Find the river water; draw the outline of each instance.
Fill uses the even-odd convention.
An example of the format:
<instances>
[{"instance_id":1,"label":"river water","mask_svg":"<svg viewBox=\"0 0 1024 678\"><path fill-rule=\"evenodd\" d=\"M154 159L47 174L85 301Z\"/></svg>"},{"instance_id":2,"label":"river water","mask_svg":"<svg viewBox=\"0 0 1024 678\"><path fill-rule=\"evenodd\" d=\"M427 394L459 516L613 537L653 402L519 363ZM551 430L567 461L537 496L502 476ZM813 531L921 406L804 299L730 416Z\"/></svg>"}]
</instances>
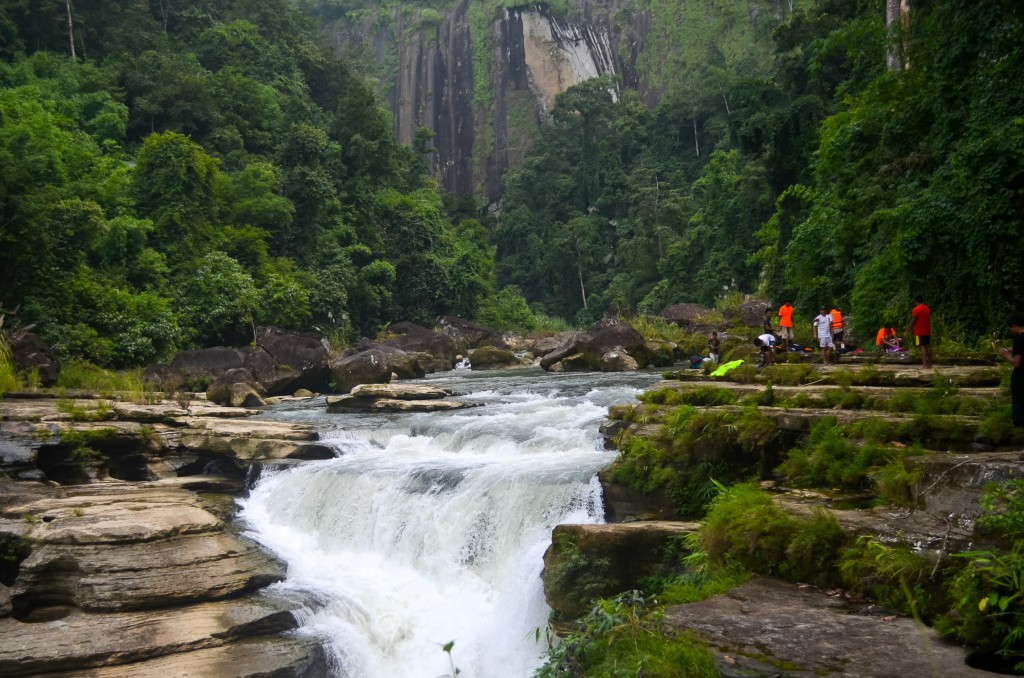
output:
<instances>
[{"instance_id":1,"label":"river water","mask_svg":"<svg viewBox=\"0 0 1024 678\"><path fill-rule=\"evenodd\" d=\"M485 406L456 412L383 415L326 413L323 398L274 409L267 418L312 423L341 456L264 475L242 504L241 516L253 536L288 562L287 578L276 590L306 600L301 631L322 636L331 652L336 676L351 678L434 678L453 675L453 664L463 678L512 678L531 675L546 655L545 627L549 611L542 594L542 557L555 524L603 522L602 498L595 474L613 460L614 453L603 450L598 428L611 404L629 401L658 378L657 373L554 375L533 369L498 372L458 370L421 380L432 385L451 387ZM441 648L453 640L450 657Z\"/></svg>"}]
</instances>

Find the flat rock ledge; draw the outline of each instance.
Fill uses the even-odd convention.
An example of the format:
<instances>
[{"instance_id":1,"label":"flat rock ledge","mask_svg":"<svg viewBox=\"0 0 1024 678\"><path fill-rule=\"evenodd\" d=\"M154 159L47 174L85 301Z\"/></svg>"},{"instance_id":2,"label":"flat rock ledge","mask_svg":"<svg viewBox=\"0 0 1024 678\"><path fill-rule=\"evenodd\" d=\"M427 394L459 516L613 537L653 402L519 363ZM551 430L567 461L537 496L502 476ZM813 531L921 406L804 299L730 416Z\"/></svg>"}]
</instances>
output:
<instances>
[{"instance_id":1,"label":"flat rock ledge","mask_svg":"<svg viewBox=\"0 0 1024 678\"><path fill-rule=\"evenodd\" d=\"M878 607L854 604L840 596L831 596L813 587L795 585L769 578L756 578L721 595L696 603L667 607L663 622L669 631L690 630L709 644L723 677L738 678L828 676L834 678L933 678L979 678L993 674L966 666L967 650L943 642L934 630Z\"/></svg>"},{"instance_id":2,"label":"flat rock ledge","mask_svg":"<svg viewBox=\"0 0 1024 678\"><path fill-rule=\"evenodd\" d=\"M354 387L349 394L341 396L329 396L326 400L328 413L389 412L427 412L456 410L479 406L478 403L449 399L457 394L453 390L422 385L384 384L362 384Z\"/></svg>"},{"instance_id":3,"label":"flat rock ledge","mask_svg":"<svg viewBox=\"0 0 1024 678\"><path fill-rule=\"evenodd\" d=\"M286 565L240 535L214 511L216 500L191 492L183 480L132 483L115 480L65 487L0 479L0 539L19 539L30 547L10 585L0 585L0 675L153 676L315 676L328 674L325 654L317 638L297 634L296 602L268 595L266 586L284 579ZM227 483L221 492L236 488Z\"/></svg>"}]
</instances>

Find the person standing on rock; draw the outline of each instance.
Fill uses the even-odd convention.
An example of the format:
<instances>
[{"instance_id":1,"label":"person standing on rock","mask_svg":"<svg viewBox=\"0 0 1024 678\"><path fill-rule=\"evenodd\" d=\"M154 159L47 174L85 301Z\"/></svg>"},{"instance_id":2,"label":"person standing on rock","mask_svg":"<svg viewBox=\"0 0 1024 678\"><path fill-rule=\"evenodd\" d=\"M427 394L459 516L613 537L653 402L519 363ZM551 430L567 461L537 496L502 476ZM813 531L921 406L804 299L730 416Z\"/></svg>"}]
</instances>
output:
<instances>
[{"instance_id":1,"label":"person standing on rock","mask_svg":"<svg viewBox=\"0 0 1024 678\"><path fill-rule=\"evenodd\" d=\"M999 354L1013 366L1010 385L1012 404L1012 417L1014 426L1024 427L1024 313L1016 312L1011 314L1007 319L1013 338L1012 348L1001 348Z\"/></svg>"},{"instance_id":2,"label":"person standing on rock","mask_svg":"<svg viewBox=\"0 0 1024 678\"><path fill-rule=\"evenodd\" d=\"M827 312L826 306L822 306L819 311L819 315L814 319L813 324L814 332L818 338L820 347L822 352L822 362L826 364L830 362L831 353L834 346L832 330L832 324L833 320L831 314Z\"/></svg>"},{"instance_id":3,"label":"person standing on rock","mask_svg":"<svg viewBox=\"0 0 1024 678\"><path fill-rule=\"evenodd\" d=\"M794 340L793 325L793 315L794 309L790 300L783 303L778 312L779 324L779 331L778 336L783 349L788 349L789 342Z\"/></svg>"},{"instance_id":4,"label":"person standing on rock","mask_svg":"<svg viewBox=\"0 0 1024 678\"><path fill-rule=\"evenodd\" d=\"M914 299L915 303L906 337L912 333L915 338L915 343L920 347L922 358L922 368L931 370L933 363L933 353L931 343L931 337L930 308L925 304L922 296L918 295Z\"/></svg>"},{"instance_id":5,"label":"person standing on rock","mask_svg":"<svg viewBox=\"0 0 1024 678\"><path fill-rule=\"evenodd\" d=\"M840 311L836 306L830 312L832 319L832 329L834 346L837 346L842 349L845 349L844 336L844 327L842 315Z\"/></svg>"}]
</instances>

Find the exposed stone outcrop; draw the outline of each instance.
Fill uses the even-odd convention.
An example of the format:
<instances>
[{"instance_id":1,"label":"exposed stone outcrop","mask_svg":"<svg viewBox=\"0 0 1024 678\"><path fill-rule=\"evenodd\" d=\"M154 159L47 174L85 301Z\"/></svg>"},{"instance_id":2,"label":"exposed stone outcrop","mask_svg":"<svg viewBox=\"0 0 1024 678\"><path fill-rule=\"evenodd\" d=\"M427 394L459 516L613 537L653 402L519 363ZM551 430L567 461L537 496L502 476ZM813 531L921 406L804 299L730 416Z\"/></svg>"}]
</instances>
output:
<instances>
[{"instance_id":1,"label":"exposed stone outcrop","mask_svg":"<svg viewBox=\"0 0 1024 678\"><path fill-rule=\"evenodd\" d=\"M424 412L454 410L477 406L476 403L448 399L454 394L452 390L423 385L406 385L394 384L390 385L369 384L355 386L350 394L338 397L333 396L327 397L327 410L334 413L375 411L380 412Z\"/></svg>"},{"instance_id":2,"label":"exposed stone outcrop","mask_svg":"<svg viewBox=\"0 0 1024 678\"><path fill-rule=\"evenodd\" d=\"M239 384L247 386L258 393L263 387L248 368L233 368L215 378L207 389L206 394L208 400L222 406L232 405L232 399L233 387Z\"/></svg>"},{"instance_id":3,"label":"exposed stone outcrop","mask_svg":"<svg viewBox=\"0 0 1024 678\"><path fill-rule=\"evenodd\" d=\"M454 365L457 353L455 343L448 335L428 329L410 322L401 322L389 326L387 332L393 336L384 341L385 345L393 347L409 353L426 353L447 362L450 368Z\"/></svg>"},{"instance_id":4,"label":"exposed stone outcrop","mask_svg":"<svg viewBox=\"0 0 1024 678\"><path fill-rule=\"evenodd\" d=\"M544 555L544 587L546 600L555 611L567 617L574 617L588 611L593 597L604 596L639 587L642 579L663 573L677 566L672 543L697 529L697 523L651 521L600 525L558 525L553 530L551 543Z\"/></svg>"},{"instance_id":5,"label":"exposed stone outcrop","mask_svg":"<svg viewBox=\"0 0 1024 678\"><path fill-rule=\"evenodd\" d=\"M243 367L245 358L249 350L226 347L213 347L204 349L182 351L174 355L170 364L171 369L179 371L192 380L210 380L229 370Z\"/></svg>"},{"instance_id":6,"label":"exposed stone outcrop","mask_svg":"<svg viewBox=\"0 0 1024 678\"><path fill-rule=\"evenodd\" d=\"M668 322L684 327L690 326L696 324L699 318L709 313L708 309L700 304L692 303L680 303L664 308L660 315Z\"/></svg>"},{"instance_id":7,"label":"exposed stone outcrop","mask_svg":"<svg viewBox=\"0 0 1024 678\"><path fill-rule=\"evenodd\" d=\"M326 655L315 638L288 635L298 624L292 610L297 603L267 596L265 587L284 578L285 565L241 535L227 522L234 509L231 496L243 487L241 477L250 458L261 455L309 459L334 457L334 449L316 442L316 434L302 425L237 420L253 411L220 407L196 398L138 404L79 397L60 409L54 393L35 392L32 399L0 399L0 472L0 638L0 675L136 676L141 675L327 675ZM63 484L7 480L4 474ZM234 477L200 474L225 471Z\"/></svg>"},{"instance_id":8,"label":"exposed stone outcrop","mask_svg":"<svg viewBox=\"0 0 1024 678\"><path fill-rule=\"evenodd\" d=\"M17 370L24 373L37 372L41 386L49 386L56 383L60 373L61 367L59 359L49 345L39 336L31 332L15 332L10 338L9 344L12 362Z\"/></svg>"},{"instance_id":9,"label":"exposed stone outcrop","mask_svg":"<svg viewBox=\"0 0 1024 678\"><path fill-rule=\"evenodd\" d=\"M893 676L926 676L936 671L948 678L981 678L992 674L965 665L967 650L942 641L937 633L909 617L900 616L877 606L853 603L837 595L829 596L814 587L802 587L767 578L757 578L728 592L697 603L668 607L663 620L665 627L675 632L689 630L702 638L717 657L723 675L741 676L816 675L855 676L859 678L889 678ZM789 667L780 675L779 665Z\"/></svg>"},{"instance_id":10,"label":"exposed stone outcrop","mask_svg":"<svg viewBox=\"0 0 1024 678\"><path fill-rule=\"evenodd\" d=\"M343 354L331 364L331 370L335 392L348 393L354 387L360 384L386 383L391 380L392 366L390 356L379 348L374 348L348 355Z\"/></svg>"},{"instance_id":11,"label":"exposed stone outcrop","mask_svg":"<svg viewBox=\"0 0 1024 678\"><path fill-rule=\"evenodd\" d=\"M649 358L648 348L642 335L629 324L613 318L602 320L592 325L587 334L587 338L580 349L588 365L593 369L601 371L632 371L646 366Z\"/></svg>"},{"instance_id":12,"label":"exposed stone outcrop","mask_svg":"<svg viewBox=\"0 0 1024 678\"><path fill-rule=\"evenodd\" d=\"M473 370L496 369L529 366L533 361L520 359L510 350L489 346L470 350L468 357Z\"/></svg>"},{"instance_id":13,"label":"exposed stone outcrop","mask_svg":"<svg viewBox=\"0 0 1024 678\"><path fill-rule=\"evenodd\" d=\"M267 394L273 396L290 394L302 387L316 392L326 390L330 375L329 347L325 338L320 333L287 331L272 327L258 327L256 335L256 345L245 358L244 366L252 372L258 382L262 384Z\"/></svg>"},{"instance_id":14,"label":"exposed stone outcrop","mask_svg":"<svg viewBox=\"0 0 1024 678\"><path fill-rule=\"evenodd\" d=\"M468 320L451 316L443 316L436 321L440 331L452 339L458 352L464 354L471 349L489 346L501 349L510 349L501 333L494 329Z\"/></svg>"}]
</instances>

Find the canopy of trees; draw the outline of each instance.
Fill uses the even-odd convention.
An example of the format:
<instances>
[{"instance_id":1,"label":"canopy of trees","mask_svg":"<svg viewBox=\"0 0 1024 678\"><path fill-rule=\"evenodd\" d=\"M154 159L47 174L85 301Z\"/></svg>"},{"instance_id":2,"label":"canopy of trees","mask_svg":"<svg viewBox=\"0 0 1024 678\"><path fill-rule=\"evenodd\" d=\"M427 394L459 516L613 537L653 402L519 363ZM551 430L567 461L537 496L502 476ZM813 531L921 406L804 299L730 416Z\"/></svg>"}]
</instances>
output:
<instances>
[{"instance_id":1,"label":"canopy of trees","mask_svg":"<svg viewBox=\"0 0 1024 678\"><path fill-rule=\"evenodd\" d=\"M478 221L454 222L420 156L394 140L389 117L368 85L322 45L316 25L284 0L232 0L228 2L15 0L0 7L0 300L55 344L59 352L113 367L161 358L176 348L252 341L252 325L266 323L294 329L318 328L342 341L373 333L396 318L430 323L443 312L473 317L495 298L493 252Z\"/></svg>"},{"instance_id":2,"label":"canopy of trees","mask_svg":"<svg viewBox=\"0 0 1024 678\"><path fill-rule=\"evenodd\" d=\"M551 126L542 133L523 166L509 175L503 215L495 230L500 281L519 285L536 308L588 321L610 306L638 307L651 313L682 300L710 304L727 291L757 292L777 300L792 299L807 313L826 303L851 311L857 327L868 333L884 322L905 324L913 296L921 293L945 320L975 338L1002 326L1007 312L1020 304L1024 264L1024 178L1024 4L999 1L914 0L909 18L887 27L884 1L819 0L805 3L772 30L772 64L761 72L748 58L708 58L706 67L666 81L667 95L654 111L645 110L628 92L616 98L615 82L591 80L560 96Z\"/></svg>"}]
</instances>

